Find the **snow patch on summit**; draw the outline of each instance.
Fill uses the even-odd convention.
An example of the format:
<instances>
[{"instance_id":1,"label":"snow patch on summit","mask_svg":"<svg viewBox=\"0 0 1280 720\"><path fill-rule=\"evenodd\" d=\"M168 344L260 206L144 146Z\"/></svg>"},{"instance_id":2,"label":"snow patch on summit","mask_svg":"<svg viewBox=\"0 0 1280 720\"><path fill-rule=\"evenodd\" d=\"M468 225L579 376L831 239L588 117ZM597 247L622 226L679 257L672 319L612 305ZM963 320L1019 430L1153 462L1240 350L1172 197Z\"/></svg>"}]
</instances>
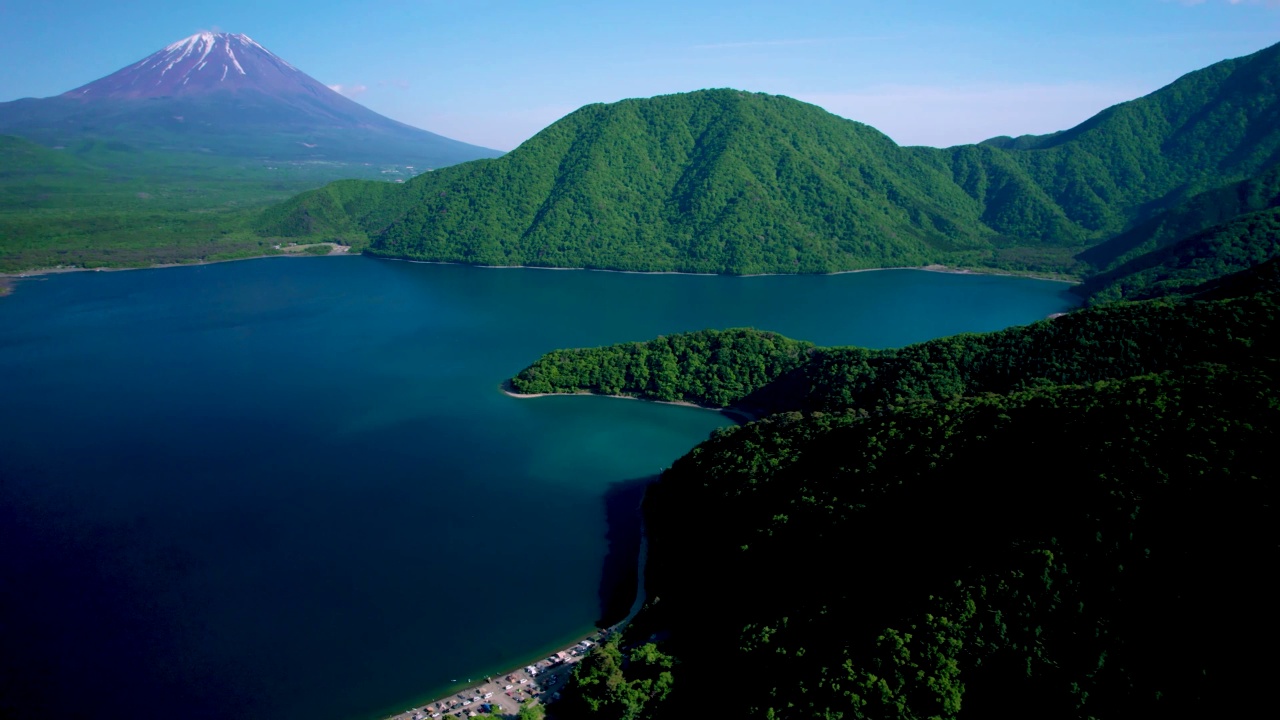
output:
<instances>
[{"instance_id":1,"label":"snow patch on summit","mask_svg":"<svg viewBox=\"0 0 1280 720\"><path fill-rule=\"evenodd\" d=\"M66 93L66 96L106 98L155 98L181 95L186 96L208 92L260 92L269 95L302 95L313 97L327 93L325 87L248 36L241 34L201 31L168 45L138 62L106 77Z\"/></svg>"},{"instance_id":2,"label":"snow patch on summit","mask_svg":"<svg viewBox=\"0 0 1280 720\"><path fill-rule=\"evenodd\" d=\"M216 42L217 36L210 32L206 31L202 31L166 46L163 52L172 52L181 49L188 54L198 43L210 49Z\"/></svg>"}]
</instances>

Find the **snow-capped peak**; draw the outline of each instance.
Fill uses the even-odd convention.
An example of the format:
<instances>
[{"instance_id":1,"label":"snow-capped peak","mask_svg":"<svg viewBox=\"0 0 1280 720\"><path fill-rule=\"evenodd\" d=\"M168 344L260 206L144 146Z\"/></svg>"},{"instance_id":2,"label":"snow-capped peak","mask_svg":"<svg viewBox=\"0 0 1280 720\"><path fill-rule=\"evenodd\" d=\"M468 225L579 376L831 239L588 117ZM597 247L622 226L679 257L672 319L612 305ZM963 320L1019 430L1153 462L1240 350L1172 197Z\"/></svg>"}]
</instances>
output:
<instances>
[{"instance_id":1,"label":"snow-capped peak","mask_svg":"<svg viewBox=\"0 0 1280 720\"><path fill-rule=\"evenodd\" d=\"M301 92L316 93L319 84L248 36L241 34L201 31L169 45L132 66L66 94L81 97L157 97L217 90L242 90L251 88L267 92Z\"/></svg>"},{"instance_id":2,"label":"snow-capped peak","mask_svg":"<svg viewBox=\"0 0 1280 720\"><path fill-rule=\"evenodd\" d=\"M217 37L214 33L207 31L202 31L171 44L165 47L164 51L168 52L181 51L187 54L199 46L202 50L206 55L212 48Z\"/></svg>"}]
</instances>

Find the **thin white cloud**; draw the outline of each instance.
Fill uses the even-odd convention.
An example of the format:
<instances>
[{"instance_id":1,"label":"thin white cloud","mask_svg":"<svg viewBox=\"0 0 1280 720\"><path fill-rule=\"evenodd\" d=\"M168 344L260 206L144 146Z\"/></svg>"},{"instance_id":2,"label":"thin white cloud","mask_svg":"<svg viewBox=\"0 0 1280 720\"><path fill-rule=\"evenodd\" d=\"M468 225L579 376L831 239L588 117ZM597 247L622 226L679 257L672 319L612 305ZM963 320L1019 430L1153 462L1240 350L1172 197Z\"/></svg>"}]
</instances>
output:
<instances>
[{"instance_id":1,"label":"thin white cloud","mask_svg":"<svg viewBox=\"0 0 1280 720\"><path fill-rule=\"evenodd\" d=\"M1138 97L1151 90L1136 87L1073 83L1057 85L1035 84L997 84L961 87L906 85L883 85L852 92L798 94L796 98L822 107L832 113L870 125L885 133L901 145L926 145L940 147L971 143L1002 135L1042 134L1070 128L1109 106Z\"/></svg>"},{"instance_id":2,"label":"thin white cloud","mask_svg":"<svg viewBox=\"0 0 1280 720\"><path fill-rule=\"evenodd\" d=\"M351 85L336 84L327 86L332 90L348 97L353 97L358 96L364 93L368 90L368 86L361 84Z\"/></svg>"}]
</instances>

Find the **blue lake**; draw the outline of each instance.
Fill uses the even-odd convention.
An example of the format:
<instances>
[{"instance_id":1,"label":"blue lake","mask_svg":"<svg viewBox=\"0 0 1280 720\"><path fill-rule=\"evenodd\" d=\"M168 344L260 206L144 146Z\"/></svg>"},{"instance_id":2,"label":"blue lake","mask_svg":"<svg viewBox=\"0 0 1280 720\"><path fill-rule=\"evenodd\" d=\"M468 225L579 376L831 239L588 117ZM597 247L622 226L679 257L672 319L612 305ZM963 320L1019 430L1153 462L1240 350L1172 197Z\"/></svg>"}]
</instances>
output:
<instances>
[{"instance_id":1,"label":"blue lake","mask_svg":"<svg viewBox=\"0 0 1280 720\"><path fill-rule=\"evenodd\" d=\"M643 482L726 422L721 414L697 409L593 397L509 398L498 384L550 349L631 341L696 329L753 326L826 345L897 346L958 332L991 330L1033 321L1074 306L1064 284L1009 277L892 271L825 276L744 278L476 268L335 257L261 260L146 271L65 274L21 280L0 308L0 715L64 714L141 718L373 718L409 707L452 685L532 659L593 627L608 607L626 606L634 568L634 506Z\"/></svg>"}]
</instances>

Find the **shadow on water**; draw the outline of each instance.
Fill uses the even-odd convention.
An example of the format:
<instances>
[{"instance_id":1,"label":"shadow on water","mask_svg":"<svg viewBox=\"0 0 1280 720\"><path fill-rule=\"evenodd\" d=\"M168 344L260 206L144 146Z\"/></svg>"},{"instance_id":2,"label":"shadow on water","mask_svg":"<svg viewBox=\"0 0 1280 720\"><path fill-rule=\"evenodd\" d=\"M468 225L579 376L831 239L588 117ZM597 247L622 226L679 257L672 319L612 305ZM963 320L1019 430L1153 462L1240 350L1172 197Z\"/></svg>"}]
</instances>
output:
<instances>
[{"instance_id":1,"label":"shadow on water","mask_svg":"<svg viewBox=\"0 0 1280 720\"><path fill-rule=\"evenodd\" d=\"M638 569L642 540L642 524L641 505L647 488L658 479L657 475L612 483L604 494L603 500L607 525L606 535L607 547L599 589L600 617L596 623L599 628L609 627L626 618L632 608L638 589Z\"/></svg>"}]
</instances>

